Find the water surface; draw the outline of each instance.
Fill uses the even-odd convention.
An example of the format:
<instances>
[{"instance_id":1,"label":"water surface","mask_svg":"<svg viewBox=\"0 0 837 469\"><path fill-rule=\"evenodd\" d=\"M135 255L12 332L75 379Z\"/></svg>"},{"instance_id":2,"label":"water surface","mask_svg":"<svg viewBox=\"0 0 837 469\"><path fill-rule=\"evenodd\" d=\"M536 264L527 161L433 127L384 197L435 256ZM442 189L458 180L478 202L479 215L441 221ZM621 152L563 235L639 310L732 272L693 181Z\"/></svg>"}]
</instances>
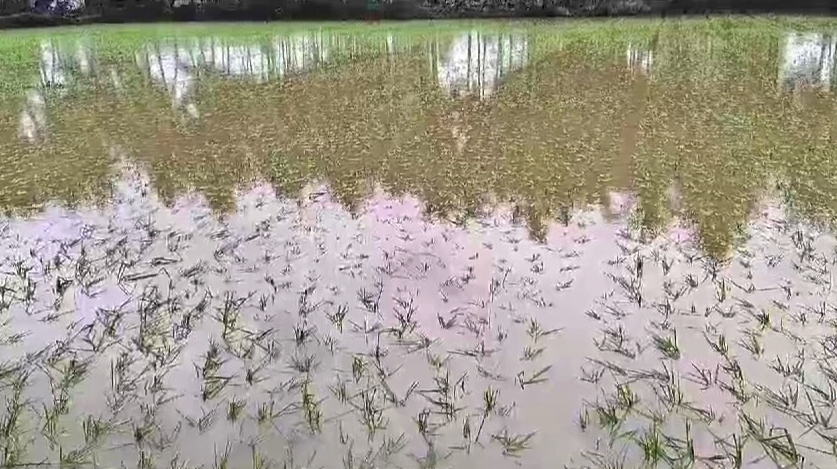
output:
<instances>
[{"instance_id":1,"label":"water surface","mask_svg":"<svg viewBox=\"0 0 837 469\"><path fill-rule=\"evenodd\" d=\"M833 467L836 432L829 413L835 402L833 266L835 259L834 62L835 36L828 32L691 29L671 26L645 35L564 37L556 31L476 29L417 39L395 33L366 37L315 31L249 40L206 37L151 40L118 55L91 39L43 40L32 53L23 93L0 100L0 204L4 210L2 245L3 382L7 408L0 438L6 465L41 462L159 467L529 467Z\"/></svg>"}]
</instances>

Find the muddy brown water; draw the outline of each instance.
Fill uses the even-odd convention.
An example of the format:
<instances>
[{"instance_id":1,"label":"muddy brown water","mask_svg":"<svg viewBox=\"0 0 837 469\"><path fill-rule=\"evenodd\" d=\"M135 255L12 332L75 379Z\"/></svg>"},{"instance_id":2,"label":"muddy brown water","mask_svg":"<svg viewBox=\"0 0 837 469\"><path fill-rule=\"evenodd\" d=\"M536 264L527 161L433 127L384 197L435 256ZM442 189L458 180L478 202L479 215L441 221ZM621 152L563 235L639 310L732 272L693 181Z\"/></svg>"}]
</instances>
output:
<instances>
[{"instance_id":1,"label":"muddy brown water","mask_svg":"<svg viewBox=\"0 0 837 469\"><path fill-rule=\"evenodd\" d=\"M2 222L3 416L0 439L4 463L156 467L394 468L399 467L834 467L837 432L830 417L835 398L834 234L834 36L826 33L684 37L670 31L645 42L566 41L524 31L513 33L466 32L434 41L383 35L378 43L316 32L244 44L208 39L150 42L117 61L82 40L43 41L28 91L2 109L0 199L6 214ZM486 396L496 396L496 405L486 411Z\"/></svg>"}]
</instances>

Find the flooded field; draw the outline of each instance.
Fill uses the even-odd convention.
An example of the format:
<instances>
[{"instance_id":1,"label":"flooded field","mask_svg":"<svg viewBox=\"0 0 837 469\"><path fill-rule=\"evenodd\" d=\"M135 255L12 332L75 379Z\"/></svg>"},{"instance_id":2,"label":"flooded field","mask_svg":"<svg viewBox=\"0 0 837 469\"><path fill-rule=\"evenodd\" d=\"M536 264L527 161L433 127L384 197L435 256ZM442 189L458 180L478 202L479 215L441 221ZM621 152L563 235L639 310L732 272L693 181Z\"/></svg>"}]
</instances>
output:
<instances>
[{"instance_id":1,"label":"flooded field","mask_svg":"<svg viewBox=\"0 0 837 469\"><path fill-rule=\"evenodd\" d=\"M837 466L837 299L833 275L837 257L836 26L786 19L716 19L699 21L584 23L451 23L437 30L387 24L350 31L314 25L285 32L271 25L234 35L211 26L128 34L118 27L10 35L0 50L0 415L0 463L4 467L301 468L832 468Z\"/></svg>"}]
</instances>

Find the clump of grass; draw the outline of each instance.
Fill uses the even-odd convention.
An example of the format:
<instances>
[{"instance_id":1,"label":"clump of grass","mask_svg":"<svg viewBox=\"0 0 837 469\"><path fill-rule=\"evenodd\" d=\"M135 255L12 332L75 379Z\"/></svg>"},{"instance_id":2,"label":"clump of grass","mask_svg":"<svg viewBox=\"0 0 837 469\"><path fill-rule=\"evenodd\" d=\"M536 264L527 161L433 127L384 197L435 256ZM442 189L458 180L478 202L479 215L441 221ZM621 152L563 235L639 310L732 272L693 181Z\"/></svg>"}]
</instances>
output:
<instances>
[{"instance_id":1,"label":"clump of grass","mask_svg":"<svg viewBox=\"0 0 837 469\"><path fill-rule=\"evenodd\" d=\"M635 440L637 445L641 448L643 455L643 461L650 467L655 467L662 462L666 462L670 461L670 457L666 451L666 446L658 428L655 425L650 428L644 429Z\"/></svg>"},{"instance_id":2,"label":"clump of grass","mask_svg":"<svg viewBox=\"0 0 837 469\"><path fill-rule=\"evenodd\" d=\"M320 406L320 402L317 401L314 395L309 381L305 381L301 389L301 408L308 427L312 433L318 433L321 431L322 419L322 412Z\"/></svg>"},{"instance_id":3,"label":"clump of grass","mask_svg":"<svg viewBox=\"0 0 837 469\"><path fill-rule=\"evenodd\" d=\"M384 408L378 401L378 389L374 387L370 389L361 390L359 394L360 404L355 407L360 413L360 420L366 430L368 441L373 441L378 431L386 429L387 421L384 415Z\"/></svg>"},{"instance_id":4,"label":"clump of grass","mask_svg":"<svg viewBox=\"0 0 837 469\"><path fill-rule=\"evenodd\" d=\"M348 305L339 305L337 309L334 313L327 313L327 317L338 330L339 332L343 333L343 323L348 313Z\"/></svg>"},{"instance_id":5,"label":"clump of grass","mask_svg":"<svg viewBox=\"0 0 837 469\"><path fill-rule=\"evenodd\" d=\"M25 463L27 450L29 443L23 427L25 417L24 413L27 405L24 395L28 382L28 375L21 371L12 381L11 393L6 396L5 403L5 414L0 422L0 461L4 467L14 467Z\"/></svg>"},{"instance_id":6,"label":"clump of grass","mask_svg":"<svg viewBox=\"0 0 837 469\"><path fill-rule=\"evenodd\" d=\"M508 430L504 429L503 431L492 435L492 439L501 445L503 456L519 457L523 451L529 448L529 441L535 436L534 432L523 434L510 434Z\"/></svg>"},{"instance_id":7,"label":"clump of grass","mask_svg":"<svg viewBox=\"0 0 837 469\"><path fill-rule=\"evenodd\" d=\"M677 338L676 331L674 331L670 337L666 337L652 333L652 338L654 345L661 354L665 357L672 360L679 360L681 357L681 352L677 343Z\"/></svg>"},{"instance_id":8,"label":"clump of grass","mask_svg":"<svg viewBox=\"0 0 837 469\"><path fill-rule=\"evenodd\" d=\"M227 418L229 422L233 423L237 422L240 418L243 411L246 405L246 401L239 399L233 399L228 402L227 411Z\"/></svg>"},{"instance_id":9,"label":"clump of grass","mask_svg":"<svg viewBox=\"0 0 837 469\"><path fill-rule=\"evenodd\" d=\"M495 410L499 393L499 390L492 389L489 385L483 392L483 408L480 422L474 441L478 443L486 420Z\"/></svg>"}]
</instances>

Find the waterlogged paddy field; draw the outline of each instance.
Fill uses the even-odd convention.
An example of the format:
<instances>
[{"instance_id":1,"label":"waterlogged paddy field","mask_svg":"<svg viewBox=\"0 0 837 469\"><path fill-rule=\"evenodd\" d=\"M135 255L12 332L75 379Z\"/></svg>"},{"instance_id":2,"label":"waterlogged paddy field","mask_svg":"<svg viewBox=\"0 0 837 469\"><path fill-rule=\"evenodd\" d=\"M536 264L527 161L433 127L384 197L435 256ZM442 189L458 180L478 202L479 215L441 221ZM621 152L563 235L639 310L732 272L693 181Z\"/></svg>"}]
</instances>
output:
<instances>
[{"instance_id":1,"label":"waterlogged paddy field","mask_svg":"<svg viewBox=\"0 0 837 469\"><path fill-rule=\"evenodd\" d=\"M837 176L835 112L837 25L788 18L720 19L681 22L408 24L404 25L232 29L220 26L75 29L4 34L0 54L0 203L2 207L0 325L0 462L4 466L62 464L66 467L211 468L692 468L833 468L837 463L837 313L834 283Z\"/></svg>"}]
</instances>

